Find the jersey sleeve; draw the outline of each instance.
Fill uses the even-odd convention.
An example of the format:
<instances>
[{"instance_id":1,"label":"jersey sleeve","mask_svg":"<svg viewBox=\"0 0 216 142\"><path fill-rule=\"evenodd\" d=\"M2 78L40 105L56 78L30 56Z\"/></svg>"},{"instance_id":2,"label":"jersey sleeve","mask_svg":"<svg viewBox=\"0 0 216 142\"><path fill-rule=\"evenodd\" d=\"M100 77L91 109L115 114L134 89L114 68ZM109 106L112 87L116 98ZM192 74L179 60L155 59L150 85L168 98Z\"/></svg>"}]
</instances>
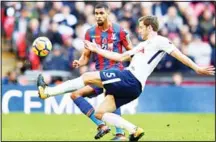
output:
<instances>
[{"instance_id":1,"label":"jersey sleeve","mask_svg":"<svg viewBox=\"0 0 216 142\"><path fill-rule=\"evenodd\" d=\"M90 34L89 30L87 30L85 34L85 40L91 41Z\"/></svg>"},{"instance_id":2,"label":"jersey sleeve","mask_svg":"<svg viewBox=\"0 0 216 142\"><path fill-rule=\"evenodd\" d=\"M169 54L176 48L174 44L168 39L167 38L163 38L160 42L159 45L161 50L162 50Z\"/></svg>"},{"instance_id":3,"label":"jersey sleeve","mask_svg":"<svg viewBox=\"0 0 216 142\"><path fill-rule=\"evenodd\" d=\"M120 30L120 40L123 46L125 47L129 46L128 45L131 41L130 40L130 36L128 32L122 28Z\"/></svg>"}]
</instances>

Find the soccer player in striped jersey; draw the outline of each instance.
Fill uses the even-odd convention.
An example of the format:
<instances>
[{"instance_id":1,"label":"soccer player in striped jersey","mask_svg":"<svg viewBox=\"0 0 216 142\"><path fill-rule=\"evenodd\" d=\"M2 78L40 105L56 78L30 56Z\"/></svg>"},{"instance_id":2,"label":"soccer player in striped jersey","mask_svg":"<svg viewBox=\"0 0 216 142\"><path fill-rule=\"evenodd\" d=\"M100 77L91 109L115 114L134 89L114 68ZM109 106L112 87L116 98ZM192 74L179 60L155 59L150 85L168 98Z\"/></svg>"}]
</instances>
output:
<instances>
[{"instance_id":1,"label":"soccer player in striped jersey","mask_svg":"<svg viewBox=\"0 0 216 142\"><path fill-rule=\"evenodd\" d=\"M93 26L86 32L85 37L86 40L96 43L100 48L114 52L121 53L123 52L123 45L126 50L132 49L131 43L129 39L129 34L121 27L117 24L113 23L108 19L109 13L109 8L106 4L100 3L95 6L94 12L97 24ZM93 85L88 85L72 93L71 97L76 105L80 108L80 110L92 120L98 127L98 132L95 137L97 140L110 131L110 127L106 126L104 122L95 118L94 113L95 111L91 104L86 101L83 97L88 97L90 98L95 97L103 93L103 89ZM103 70L112 68L113 69L118 69L123 70L124 67L122 62L118 62L105 58L102 56L95 53L92 53L95 64L95 68L98 70ZM73 67L77 68L86 65L89 61L91 53L88 49L84 49L84 50L79 60L74 60ZM116 127L116 136L111 140L126 140L124 132L121 128ZM120 108L113 112L121 116ZM67 86L66 84L65 87L66 89L61 93L70 91L70 88L66 88Z\"/></svg>"},{"instance_id":2,"label":"soccer player in striped jersey","mask_svg":"<svg viewBox=\"0 0 216 142\"><path fill-rule=\"evenodd\" d=\"M83 87L87 85L93 84L106 89L106 94L105 100L101 103L99 107L95 113L96 118L100 119L112 125L124 128L130 133L129 140L132 141L138 141L144 134L144 130L141 128L131 123L118 115L111 113L115 110L139 97L144 88L147 79L153 71L159 62L164 56L167 52L169 54L187 66L194 70L197 74L206 75L215 75L215 67L211 66L207 67L201 67L196 64L189 58L183 54L165 37L161 36L157 34L159 25L158 19L154 16L146 16L139 19L139 33L143 40L144 40L131 50L123 53L123 54L112 52L105 50L101 49L97 44L85 41L85 47L93 52L94 52L112 60L119 61L126 61L131 60L130 65L122 71L121 70L111 69L85 73L81 76L77 78L70 81L70 88L76 90ZM54 93L58 93L62 86L54 87L50 87L46 86L42 76L40 74L38 78L38 82L39 94L42 96L50 96L57 95Z\"/></svg>"}]
</instances>

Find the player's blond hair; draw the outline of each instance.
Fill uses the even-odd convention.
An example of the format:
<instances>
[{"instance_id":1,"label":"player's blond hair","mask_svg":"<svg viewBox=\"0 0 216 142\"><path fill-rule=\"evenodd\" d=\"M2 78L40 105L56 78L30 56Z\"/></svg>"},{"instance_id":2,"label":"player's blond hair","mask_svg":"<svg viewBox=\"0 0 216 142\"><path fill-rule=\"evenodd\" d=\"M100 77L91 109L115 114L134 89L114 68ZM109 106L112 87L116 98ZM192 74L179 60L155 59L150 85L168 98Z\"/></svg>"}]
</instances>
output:
<instances>
[{"instance_id":1,"label":"player's blond hair","mask_svg":"<svg viewBox=\"0 0 216 142\"><path fill-rule=\"evenodd\" d=\"M151 26L154 32L155 30L157 32L159 28L159 24L158 19L156 16L144 16L138 19L140 20L137 21L142 22L143 20L143 24L146 26L152 25Z\"/></svg>"}]
</instances>

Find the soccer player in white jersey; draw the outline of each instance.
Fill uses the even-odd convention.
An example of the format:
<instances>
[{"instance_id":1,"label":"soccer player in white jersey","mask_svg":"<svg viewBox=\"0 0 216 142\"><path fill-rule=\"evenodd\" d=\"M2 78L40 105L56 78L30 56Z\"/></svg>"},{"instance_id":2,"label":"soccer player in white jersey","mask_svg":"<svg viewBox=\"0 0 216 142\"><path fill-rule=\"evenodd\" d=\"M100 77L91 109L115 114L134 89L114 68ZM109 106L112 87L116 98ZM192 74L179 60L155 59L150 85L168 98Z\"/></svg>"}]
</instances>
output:
<instances>
[{"instance_id":1,"label":"soccer player in white jersey","mask_svg":"<svg viewBox=\"0 0 216 142\"><path fill-rule=\"evenodd\" d=\"M59 85L54 87L50 87L46 86L42 76L39 74L37 85L38 83L39 95L42 96L54 96L66 92L68 87L75 90L84 87L85 85L89 85L93 84L106 89L106 96L104 100L97 109L95 114L96 118L100 119L112 125L119 127L125 128L130 133L129 140L132 141L136 141L140 139L144 134L143 129L138 127L112 112L116 109L123 105L128 103L137 98L138 98L144 88L147 79L164 55L167 53L174 57L180 61L187 66L193 69L196 73L204 75L215 75L215 69L213 66L205 67L201 67L196 64L186 56L179 51L168 39L157 34L158 28L159 27L158 20L155 16L146 16L139 19L139 33L144 41L139 44L131 50L121 54L108 51L102 49L95 44L88 41L84 41L86 48L109 59L119 61L126 61L131 60L129 67L122 71L118 70L105 70L85 73L81 76L75 79L67 81Z\"/></svg>"}]
</instances>

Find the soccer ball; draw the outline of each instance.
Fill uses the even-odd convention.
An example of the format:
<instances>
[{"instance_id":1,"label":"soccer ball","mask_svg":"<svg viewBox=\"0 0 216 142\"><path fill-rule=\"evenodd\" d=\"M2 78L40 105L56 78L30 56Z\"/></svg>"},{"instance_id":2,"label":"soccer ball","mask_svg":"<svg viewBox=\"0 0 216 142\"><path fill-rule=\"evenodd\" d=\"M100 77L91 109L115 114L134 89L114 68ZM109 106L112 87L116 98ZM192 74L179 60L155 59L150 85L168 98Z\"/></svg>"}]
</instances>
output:
<instances>
[{"instance_id":1,"label":"soccer ball","mask_svg":"<svg viewBox=\"0 0 216 142\"><path fill-rule=\"evenodd\" d=\"M50 40L46 37L39 37L35 39L32 46L32 50L36 55L41 56L47 56L52 49L52 44Z\"/></svg>"}]
</instances>

